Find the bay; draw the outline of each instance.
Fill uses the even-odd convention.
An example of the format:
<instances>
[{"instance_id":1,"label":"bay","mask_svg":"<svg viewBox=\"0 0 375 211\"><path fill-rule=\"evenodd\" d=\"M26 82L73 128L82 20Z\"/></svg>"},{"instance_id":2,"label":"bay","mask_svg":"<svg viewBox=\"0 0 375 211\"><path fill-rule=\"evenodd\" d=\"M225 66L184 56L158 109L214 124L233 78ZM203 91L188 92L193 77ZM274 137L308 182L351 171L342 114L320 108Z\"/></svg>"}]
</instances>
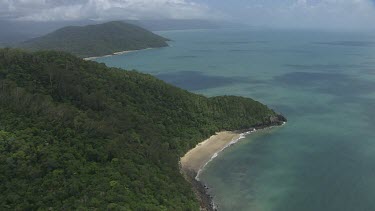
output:
<instances>
[{"instance_id":1,"label":"bay","mask_svg":"<svg viewBox=\"0 0 375 211\"><path fill-rule=\"evenodd\" d=\"M211 193L220 210L289 211L368 211L375 210L375 34L367 33L237 29L219 29L215 30L193 30L157 32L161 35L171 39L170 47L140 51L95 60L111 66L137 70L154 75L159 78L182 88L208 96L225 95L235 95L253 98L284 114L290 120L285 126L260 132L252 135L221 153L214 161L210 163L201 175L201 180L208 184Z\"/></svg>"}]
</instances>

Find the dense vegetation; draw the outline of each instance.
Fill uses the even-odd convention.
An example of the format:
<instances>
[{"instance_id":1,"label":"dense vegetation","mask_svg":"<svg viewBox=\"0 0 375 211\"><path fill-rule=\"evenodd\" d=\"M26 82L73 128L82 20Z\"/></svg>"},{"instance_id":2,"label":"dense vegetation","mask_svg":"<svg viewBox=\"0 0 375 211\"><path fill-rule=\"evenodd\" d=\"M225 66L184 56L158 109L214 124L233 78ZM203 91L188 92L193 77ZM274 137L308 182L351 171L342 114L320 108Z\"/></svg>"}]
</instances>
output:
<instances>
[{"instance_id":1,"label":"dense vegetation","mask_svg":"<svg viewBox=\"0 0 375 211\"><path fill-rule=\"evenodd\" d=\"M229 96L209 98L182 90L146 74L107 67L103 64L84 60L61 52L42 52L30 53L9 49L0 49L0 210L77 210L95 209L102 210L198 210L198 203L189 185L179 173L178 160L181 155L216 131L246 128L258 124L270 124L270 117L277 115L261 103L250 99Z\"/></svg>"},{"instance_id":2,"label":"dense vegetation","mask_svg":"<svg viewBox=\"0 0 375 211\"><path fill-rule=\"evenodd\" d=\"M80 57L87 57L108 55L116 52L130 50L136 50L148 48L163 47L168 46L167 39L157 35L140 27L120 21L114 21L106 23L84 26L73 26L65 27L41 37L32 39L18 44L17 47L32 50L55 50L68 52Z\"/></svg>"}]
</instances>

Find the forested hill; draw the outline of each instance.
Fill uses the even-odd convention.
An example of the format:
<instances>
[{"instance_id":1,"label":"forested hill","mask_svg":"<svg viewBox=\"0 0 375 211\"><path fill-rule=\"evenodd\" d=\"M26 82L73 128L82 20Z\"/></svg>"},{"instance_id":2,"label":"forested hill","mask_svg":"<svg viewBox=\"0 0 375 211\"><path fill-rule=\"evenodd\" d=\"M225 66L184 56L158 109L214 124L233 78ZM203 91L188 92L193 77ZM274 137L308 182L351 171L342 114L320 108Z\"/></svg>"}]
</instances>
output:
<instances>
[{"instance_id":1,"label":"forested hill","mask_svg":"<svg viewBox=\"0 0 375 211\"><path fill-rule=\"evenodd\" d=\"M250 99L229 96L209 98L182 90L166 83L150 75L113 68L91 61L86 61L66 53L58 52L40 52L30 53L9 49L0 49L0 210L87 210L91 209L104 210L199 210L199 205L191 188L180 174L178 163L179 157L197 144L217 131L247 128L257 124L271 124L270 117L276 116L275 112L258 102Z\"/></svg>"},{"instance_id":2,"label":"forested hill","mask_svg":"<svg viewBox=\"0 0 375 211\"><path fill-rule=\"evenodd\" d=\"M80 57L85 57L102 56L112 54L116 52L130 50L136 50L148 48L162 47L169 46L166 42L168 39L162 37L144 29L138 26L119 21L113 21L107 23L84 26L73 26L65 27L41 37L36 38L17 44L16 47L31 50L55 50L68 52Z\"/></svg>"}]
</instances>

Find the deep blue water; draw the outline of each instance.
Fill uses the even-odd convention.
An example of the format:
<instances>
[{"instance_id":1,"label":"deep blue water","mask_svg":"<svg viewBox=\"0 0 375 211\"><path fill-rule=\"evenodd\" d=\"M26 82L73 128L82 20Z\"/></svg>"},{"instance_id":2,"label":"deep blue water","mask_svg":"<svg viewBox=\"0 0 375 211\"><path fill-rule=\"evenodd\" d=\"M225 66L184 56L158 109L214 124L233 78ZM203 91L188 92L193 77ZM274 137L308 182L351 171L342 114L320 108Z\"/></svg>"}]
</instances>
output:
<instances>
[{"instance_id":1,"label":"deep blue water","mask_svg":"<svg viewBox=\"0 0 375 211\"><path fill-rule=\"evenodd\" d=\"M254 134L226 150L210 163L202 174L201 179L210 186L215 201L221 210L292 211L375 211L375 34L357 33L340 33L309 31L261 31L232 29L230 30L201 30L160 32L160 34L173 40L168 48L146 50L123 55L97 59L111 66L133 69L152 74L166 81L191 91L209 96L228 94L251 97L264 103L287 116L289 121L284 127L267 130Z\"/></svg>"}]
</instances>

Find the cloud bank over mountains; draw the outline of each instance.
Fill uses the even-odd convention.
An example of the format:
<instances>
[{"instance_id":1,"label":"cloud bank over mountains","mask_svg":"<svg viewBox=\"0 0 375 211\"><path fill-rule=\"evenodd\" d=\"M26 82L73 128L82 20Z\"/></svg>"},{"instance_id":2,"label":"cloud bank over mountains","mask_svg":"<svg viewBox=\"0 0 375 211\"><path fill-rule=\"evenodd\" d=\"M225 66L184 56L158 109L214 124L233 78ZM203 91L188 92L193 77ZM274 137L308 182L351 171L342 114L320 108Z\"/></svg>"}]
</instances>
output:
<instances>
[{"instance_id":1,"label":"cloud bank over mountains","mask_svg":"<svg viewBox=\"0 0 375 211\"><path fill-rule=\"evenodd\" d=\"M197 19L234 20L253 25L275 27L300 28L347 28L351 29L362 28L373 28L375 20L375 5L374 0L0 0L0 20L22 20L45 21L76 20L88 20L141 19Z\"/></svg>"},{"instance_id":2,"label":"cloud bank over mountains","mask_svg":"<svg viewBox=\"0 0 375 211\"><path fill-rule=\"evenodd\" d=\"M95 20L124 19L202 19L219 17L220 15L213 11L207 6L195 2L184 0L0 0L0 19L7 19L42 21L68 20L91 19Z\"/></svg>"}]
</instances>

